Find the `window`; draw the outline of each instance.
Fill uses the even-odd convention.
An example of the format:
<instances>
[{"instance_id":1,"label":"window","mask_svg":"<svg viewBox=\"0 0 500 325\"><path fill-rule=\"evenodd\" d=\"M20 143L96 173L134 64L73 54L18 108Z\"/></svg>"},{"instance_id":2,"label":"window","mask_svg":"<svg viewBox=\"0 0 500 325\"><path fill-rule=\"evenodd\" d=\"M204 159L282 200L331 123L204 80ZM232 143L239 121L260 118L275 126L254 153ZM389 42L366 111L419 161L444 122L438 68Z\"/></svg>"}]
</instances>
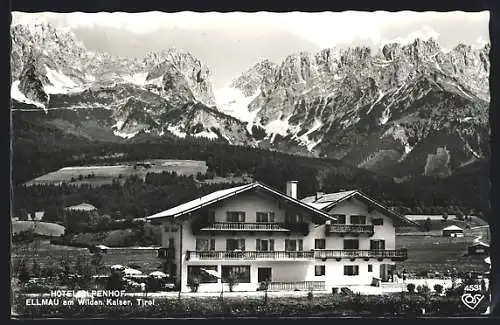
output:
<instances>
[{"instance_id":1,"label":"window","mask_svg":"<svg viewBox=\"0 0 500 325\"><path fill-rule=\"evenodd\" d=\"M263 240L261 239L256 239L256 250L259 251L274 251L274 239Z\"/></svg>"},{"instance_id":2,"label":"window","mask_svg":"<svg viewBox=\"0 0 500 325\"><path fill-rule=\"evenodd\" d=\"M164 227L164 232L170 232L170 225L168 224L167 223Z\"/></svg>"},{"instance_id":3,"label":"window","mask_svg":"<svg viewBox=\"0 0 500 325\"><path fill-rule=\"evenodd\" d=\"M175 239L173 238L169 238L169 246L167 247L171 248L174 248Z\"/></svg>"},{"instance_id":4,"label":"window","mask_svg":"<svg viewBox=\"0 0 500 325\"><path fill-rule=\"evenodd\" d=\"M346 224L346 215L342 214L333 214L331 215L337 219L336 224Z\"/></svg>"},{"instance_id":5,"label":"window","mask_svg":"<svg viewBox=\"0 0 500 325\"><path fill-rule=\"evenodd\" d=\"M222 266L222 281L227 283L227 279L231 274L236 277L238 283L250 283L250 266L237 266L226 265Z\"/></svg>"},{"instance_id":6,"label":"window","mask_svg":"<svg viewBox=\"0 0 500 325\"><path fill-rule=\"evenodd\" d=\"M202 269L218 271L218 267L216 266L188 266L188 283L194 279L196 278L198 279L200 283L217 283L218 281L217 277L216 277L205 272Z\"/></svg>"},{"instance_id":7,"label":"window","mask_svg":"<svg viewBox=\"0 0 500 325\"><path fill-rule=\"evenodd\" d=\"M368 266L368 272L373 272L373 266L374 265L370 264Z\"/></svg>"},{"instance_id":8,"label":"window","mask_svg":"<svg viewBox=\"0 0 500 325\"><path fill-rule=\"evenodd\" d=\"M285 251L303 251L303 241L302 239L294 240L285 239Z\"/></svg>"},{"instance_id":9,"label":"window","mask_svg":"<svg viewBox=\"0 0 500 325\"><path fill-rule=\"evenodd\" d=\"M315 276L324 276L325 274L325 265L316 265L315 268Z\"/></svg>"},{"instance_id":10,"label":"window","mask_svg":"<svg viewBox=\"0 0 500 325\"><path fill-rule=\"evenodd\" d=\"M350 276L354 276L359 275L359 266L357 265L345 265L344 268L344 275Z\"/></svg>"},{"instance_id":11,"label":"window","mask_svg":"<svg viewBox=\"0 0 500 325\"><path fill-rule=\"evenodd\" d=\"M269 223L274 223L275 221L275 213L273 212L257 212L256 215L256 222Z\"/></svg>"},{"instance_id":12,"label":"window","mask_svg":"<svg viewBox=\"0 0 500 325\"><path fill-rule=\"evenodd\" d=\"M350 218L350 223L353 224L366 224L366 216L358 215L351 215Z\"/></svg>"},{"instance_id":13,"label":"window","mask_svg":"<svg viewBox=\"0 0 500 325\"><path fill-rule=\"evenodd\" d=\"M238 212L232 211L228 211L227 214L227 222L245 222L245 212L237 211Z\"/></svg>"},{"instance_id":14,"label":"window","mask_svg":"<svg viewBox=\"0 0 500 325\"><path fill-rule=\"evenodd\" d=\"M385 240L370 240L370 249L373 250L384 250L385 248Z\"/></svg>"},{"instance_id":15,"label":"window","mask_svg":"<svg viewBox=\"0 0 500 325\"><path fill-rule=\"evenodd\" d=\"M383 219L381 218L376 218L372 220L373 225L381 225L379 226L383 225Z\"/></svg>"},{"instance_id":16,"label":"window","mask_svg":"<svg viewBox=\"0 0 500 325\"><path fill-rule=\"evenodd\" d=\"M244 251L245 249L245 239L227 239L226 242L226 250L229 251L239 250Z\"/></svg>"},{"instance_id":17,"label":"window","mask_svg":"<svg viewBox=\"0 0 500 325\"><path fill-rule=\"evenodd\" d=\"M178 228L177 227L173 227L172 225L171 232L177 232L178 230Z\"/></svg>"},{"instance_id":18,"label":"window","mask_svg":"<svg viewBox=\"0 0 500 325\"><path fill-rule=\"evenodd\" d=\"M359 249L359 240L355 239L347 239L345 240L344 241L344 250L355 250Z\"/></svg>"},{"instance_id":19,"label":"window","mask_svg":"<svg viewBox=\"0 0 500 325\"><path fill-rule=\"evenodd\" d=\"M289 224L298 223L303 223L303 216L298 214L293 214L287 213L285 216L285 223Z\"/></svg>"},{"instance_id":20,"label":"window","mask_svg":"<svg viewBox=\"0 0 500 325\"><path fill-rule=\"evenodd\" d=\"M197 238L196 241L196 251L214 251L215 249L215 239L203 239Z\"/></svg>"},{"instance_id":21,"label":"window","mask_svg":"<svg viewBox=\"0 0 500 325\"><path fill-rule=\"evenodd\" d=\"M315 249L325 249L326 245L325 239L315 239Z\"/></svg>"}]
</instances>

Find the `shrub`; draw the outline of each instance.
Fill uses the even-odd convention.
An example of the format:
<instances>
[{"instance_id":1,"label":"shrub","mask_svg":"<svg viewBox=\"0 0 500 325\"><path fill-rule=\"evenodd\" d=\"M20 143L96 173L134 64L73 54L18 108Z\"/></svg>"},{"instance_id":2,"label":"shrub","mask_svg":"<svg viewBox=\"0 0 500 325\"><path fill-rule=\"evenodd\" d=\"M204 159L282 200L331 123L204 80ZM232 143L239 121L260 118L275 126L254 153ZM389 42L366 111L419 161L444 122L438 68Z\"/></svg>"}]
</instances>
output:
<instances>
[{"instance_id":1,"label":"shrub","mask_svg":"<svg viewBox=\"0 0 500 325\"><path fill-rule=\"evenodd\" d=\"M225 279L228 284L230 292L233 292L234 286L238 283L238 279L237 276L234 275L233 272L230 272L227 278Z\"/></svg>"},{"instance_id":2,"label":"shrub","mask_svg":"<svg viewBox=\"0 0 500 325\"><path fill-rule=\"evenodd\" d=\"M121 272L113 272L109 277L106 283L106 289L109 290L123 290L124 286L124 283L123 278Z\"/></svg>"},{"instance_id":3,"label":"shrub","mask_svg":"<svg viewBox=\"0 0 500 325\"><path fill-rule=\"evenodd\" d=\"M414 293L415 291L415 285L413 283L409 283L407 286L407 291L410 293Z\"/></svg>"},{"instance_id":4,"label":"shrub","mask_svg":"<svg viewBox=\"0 0 500 325\"><path fill-rule=\"evenodd\" d=\"M433 290L437 293L435 294L441 295L443 291L444 288L443 287L441 284L435 284L433 288L435 289Z\"/></svg>"},{"instance_id":5,"label":"shrub","mask_svg":"<svg viewBox=\"0 0 500 325\"><path fill-rule=\"evenodd\" d=\"M429 286L425 285L421 285L417 286L417 292L421 295L426 295L430 294L431 290L430 290Z\"/></svg>"},{"instance_id":6,"label":"shrub","mask_svg":"<svg viewBox=\"0 0 500 325\"><path fill-rule=\"evenodd\" d=\"M445 221L448 219L448 213L447 212L443 212L442 216L442 220Z\"/></svg>"}]
</instances>

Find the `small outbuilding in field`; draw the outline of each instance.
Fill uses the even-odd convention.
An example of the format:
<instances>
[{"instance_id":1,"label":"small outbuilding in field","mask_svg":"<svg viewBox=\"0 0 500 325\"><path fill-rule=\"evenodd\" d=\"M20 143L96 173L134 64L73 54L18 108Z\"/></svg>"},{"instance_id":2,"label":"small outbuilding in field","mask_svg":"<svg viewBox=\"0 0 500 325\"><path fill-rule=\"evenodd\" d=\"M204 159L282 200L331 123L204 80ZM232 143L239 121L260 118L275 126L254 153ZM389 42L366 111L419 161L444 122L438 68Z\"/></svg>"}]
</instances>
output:
<instances>
[{"instance_id":1,"label":"small outbuilding in field","mask_svg":"<svg viewBox=\"0 0 500 325\"><path fill-rule=\"evenodd\" d=\"M489 254L489 247L491 247L487 244L482 242L476 242L468 247L468 255L485 255Z\"/></svg>"},{"instance_id":2,"label":"small outbuilding in field","mask_svg":"<svg viewBox=\"0 0 500 325\"><path fill-rule=\"evenodd\" d=\"M455 225L454 225L446 227L442 231L442 235L445 237L463 237L464 235L464 230L461 228Z\"/></svg>"}]
</instances>

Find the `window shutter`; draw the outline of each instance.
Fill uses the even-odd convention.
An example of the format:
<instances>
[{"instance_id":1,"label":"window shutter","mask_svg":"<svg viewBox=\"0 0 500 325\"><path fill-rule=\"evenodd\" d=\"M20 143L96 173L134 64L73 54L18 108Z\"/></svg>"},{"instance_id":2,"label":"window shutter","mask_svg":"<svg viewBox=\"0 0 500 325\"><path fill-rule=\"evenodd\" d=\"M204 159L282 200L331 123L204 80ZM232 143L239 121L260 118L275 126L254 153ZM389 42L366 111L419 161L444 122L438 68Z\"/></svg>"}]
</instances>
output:
<instances>
[{"instance_id":1,"label":"window shutter","mask_svg":"<svg viewBox=\"0 0 500 325\"><path fill-rule=\"evenodd\" d=\"M303 251L303 241L304 240L300 239L298 241L298 251Z\"/></svg>"},{"instance_id":2,"label":"window shutter","mask_svg":"<svg viewBox=\"0 0 500 325\"><path fill-rule=\"evenodd\" d=\"M274 239L270 239L269 242L269 251L274 251Z\"/></svg>"},{"instance_id":3,"label":"window shutter","mask_svg":"<svg viewBox=\"0 0 500 325\"><path fill-rule=\"evenodd\" d=\"M239 215L239 221L241 222L245 222L245 213L243 212L242 211Z\"/></svg>"},{"instance_id":4,"label":"window shutter","mask_svg":"<svg viewBox=\"0 0 500 325\"><path fill-rule=\"evenodd\" d=\"M256 250L259 251L261 250L260 239L256 239Z\"/></svg>"},{"instance_id":5,"label":"window shutter","mask_svg":"<svg viewBox=\"0 0 500 325\"><path fill-rule=\"evenodd\" d=\"M211 251L215 250L215 239L210 239L210 250L213 250Z\"/></svg>"},{"instance_id":6,"label":"window shutter","mask_svg":"<svg viewBox=\"0 0 500 325\"><path fill-rule=\"evenodd\" d=\"M269 215L269 221L270 223L274 223L275 221L275 214L274 212L270 212Z\"/></svg>"},{"instance_id":7,"label":"window shutter","mask_svg":"<svg viewBox=\"0 0 500 325\"><path fill-rule=\"evenodd\" d=\"M239 242L239 249L243 251L245 250L245 239L240 239Z\"/></svg>"}]
</instances>

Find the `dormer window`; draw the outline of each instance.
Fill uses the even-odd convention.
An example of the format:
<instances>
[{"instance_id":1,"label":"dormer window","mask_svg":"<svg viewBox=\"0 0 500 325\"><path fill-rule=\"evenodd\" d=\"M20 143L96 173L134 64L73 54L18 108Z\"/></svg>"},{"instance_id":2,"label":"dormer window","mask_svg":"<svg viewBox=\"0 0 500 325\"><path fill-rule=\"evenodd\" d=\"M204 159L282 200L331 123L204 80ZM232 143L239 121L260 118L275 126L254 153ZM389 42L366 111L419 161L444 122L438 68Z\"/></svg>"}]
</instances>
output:
<instances>
[{"instance_id":1,"label":"dormer window","mask_svg":"<svg viewBox=\"0 0 500 325\"><path fill-rule=\"evenodd\" d=\"M245 222L245 216L246 216L245 212L241 211L228 211L226 214L227 218L227 222L241 222L241 223Z\"/></svg>"},{"instance_id":2,"label":"dormer window","mask_svg":"<svg viewBox=\"0 0 500 325\"><path fill-rule=\"evenodd\" d=\"M273 212L257 212L256 215L256 222L261 223L274 223L275 221L275 213Z\"/></svg>"},{"instance_id":3,"label":"dormer window","mask_svg":"<svg viewBox=\"0 0 500 325\"><path fill-rule=\"evenodd\" d=\"M334 223L337 224L346 224L346 215L342 214L332 214L332 217L336 218L338 220Z\"/></svg>"},{"instance_id":4,"label":"dormer window","mask_svg":"<svg viewBox=\"0 0 500 325\"><path fill-rule=\"evenodd\" d=\"M350 218L350 223L354 225L362 225L366 224L366 216L358 215L351 215Z\"/></svg>"}]
</instances>

